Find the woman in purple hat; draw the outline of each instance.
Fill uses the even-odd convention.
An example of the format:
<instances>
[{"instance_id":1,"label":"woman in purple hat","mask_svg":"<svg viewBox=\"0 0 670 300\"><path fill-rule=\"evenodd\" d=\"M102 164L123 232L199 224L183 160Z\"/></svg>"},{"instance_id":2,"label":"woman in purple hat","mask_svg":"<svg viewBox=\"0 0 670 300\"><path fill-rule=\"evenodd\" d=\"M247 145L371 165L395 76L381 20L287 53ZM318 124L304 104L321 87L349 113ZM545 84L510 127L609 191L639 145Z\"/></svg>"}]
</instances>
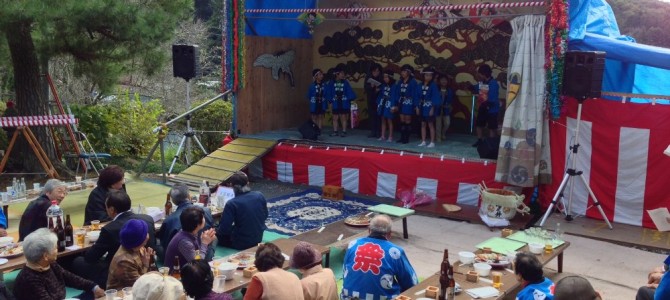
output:
<instances>
[{"instance_id":1,"label":"woman in purple hat","mask_svg":"<svg viewBox=\"0 0 670 300\"><path fill-rule=\"evenodd\" d=\"M149 239L148 230L148 226L145 221L137 219L131 219L125 223L120 232L120 241L121 245L111 261L107 283L107 289L115 289L120 290L126 287L132 287L136 280L142 275L148 272L150 264L150 259L155 253L153 249L145 247Z\"/></svg>"}]
</instances>

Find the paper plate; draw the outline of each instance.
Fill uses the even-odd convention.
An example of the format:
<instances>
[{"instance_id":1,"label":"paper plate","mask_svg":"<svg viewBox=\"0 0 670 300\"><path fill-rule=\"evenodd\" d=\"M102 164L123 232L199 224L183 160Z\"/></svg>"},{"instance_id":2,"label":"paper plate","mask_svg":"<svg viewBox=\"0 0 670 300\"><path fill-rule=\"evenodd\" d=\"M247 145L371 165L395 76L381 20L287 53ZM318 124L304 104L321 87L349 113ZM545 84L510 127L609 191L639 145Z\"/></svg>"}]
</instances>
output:
<instances>
[{"instance_id":1,"label":"paper plate","mask_svg":"<svg viewBox=\"0 0 670 300\"><path fill-rule=\"evenodd\" d=\"M8 259L4 258L0 258L0 265L3 265L7 263L8 261Z\"/></svg>"}]
</instances>

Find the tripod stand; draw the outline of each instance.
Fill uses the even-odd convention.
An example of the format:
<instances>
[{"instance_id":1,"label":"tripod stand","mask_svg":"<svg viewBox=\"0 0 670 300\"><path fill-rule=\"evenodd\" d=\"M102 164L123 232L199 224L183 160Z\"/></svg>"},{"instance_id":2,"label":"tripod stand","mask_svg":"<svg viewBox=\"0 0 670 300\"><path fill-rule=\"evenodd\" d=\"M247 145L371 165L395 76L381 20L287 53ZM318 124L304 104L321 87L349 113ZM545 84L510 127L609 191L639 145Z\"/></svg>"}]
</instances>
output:
<instances>
[{"instance_id":1,"label":"tripod stand","mask_svg":"<svg viewBox=\"0 0 670 300\"><path fill-rule=\"evenodd\" d=\"M583 103L585 99L577 99L578 101L577 121L576 132L576 140L575 144L571 146L572 154L572 167L567 169L562 181L552 200L551 204L545 213L539 225L543 227L549 215L553 212L554 206L558 203L559 198L563 201L563 192L566 187L568 182L572 181L567 207L563 202L565 208L566 220L570 221L574 220L571 214L573 196L573 192L575 184L575 177L579 178L588 191L594 203L606 223L611 230L613 228L602 208L600 203L588 183L583 176L583 172L576 169L577 161L577 157L579 150L579 136L581 121Z\"/></svg>"},{"instance_id":2,"label":"tripod stand","mask_svg":"<svg viewBox=\"0 0 670 300\"><path fill-rule=\"evenodd\" d=\"M190 165L190 160L189 156L192 152L191 139L195 140L198 145L202 151L205 155L207 152L198 138L195 134L195 132L191 126L191 114L186 115L187 130L183 135L180 143L176 153L168 170L168 174L171 174L174 166L180 155L186 143L186 149L184 157L187 165ZM190 80L187 80L186 91L186 103L187 109L190 109Z\"/></svg>"}]
</instances>

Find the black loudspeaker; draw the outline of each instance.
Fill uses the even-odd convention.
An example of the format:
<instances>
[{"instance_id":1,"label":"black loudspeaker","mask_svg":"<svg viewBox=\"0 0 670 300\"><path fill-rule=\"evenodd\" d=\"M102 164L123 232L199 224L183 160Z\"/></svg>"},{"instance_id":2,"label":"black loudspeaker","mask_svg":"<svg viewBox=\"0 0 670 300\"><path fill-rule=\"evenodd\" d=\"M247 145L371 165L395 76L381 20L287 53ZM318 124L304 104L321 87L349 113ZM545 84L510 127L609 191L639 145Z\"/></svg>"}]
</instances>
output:
<instances>
[{"instance_id":1,"label":"black loudspeaker","mask_svg":"<svg viewBox=\"0 0 670 300\"><path fill-rule=\"evenodd\" d=\"M497 160L500 141L502 139L499 137L494 137L492 138L487 138L483 139L481 143L478 145L477 150L480 158L485 159L490 159Z\"/></svg>"},{"instance_id":2,"label":"black loudspeaker","mask_svg":"<svg viewBox=\"0 0 670 300\"><path fill-rule=\"evenodd\" d=\"M605 66L605 52L595 51L584 52L580 51L568 51L566 55L564 68L563 95L575 97L579 100L583 100L589 98L599 98L601 95L603 73Z\"/></svg>"},{"instance_id":3,"label":"black loudspeaker","mask_svg":"<svg viewBox=\"0 0 670 300\"><path fill-rule=\"evenodd\" d=\"M312 140L316 141L321 132L317 125L311 120L309 120L300 126L298 130L302 134L302 138L305 139Z\"/></svg>"},{"instance_id":4,"label":"black loudspeaker","mask_svg":"<svg viewBox=\"0 0 670 300\"><path fill-rule=\"evenodd\" d=\"M188 81L194 78L198 75L199 70L198 59L198 45L172 45L173 71L173 76L182 78Z\"/></svg>"}]
</instances>

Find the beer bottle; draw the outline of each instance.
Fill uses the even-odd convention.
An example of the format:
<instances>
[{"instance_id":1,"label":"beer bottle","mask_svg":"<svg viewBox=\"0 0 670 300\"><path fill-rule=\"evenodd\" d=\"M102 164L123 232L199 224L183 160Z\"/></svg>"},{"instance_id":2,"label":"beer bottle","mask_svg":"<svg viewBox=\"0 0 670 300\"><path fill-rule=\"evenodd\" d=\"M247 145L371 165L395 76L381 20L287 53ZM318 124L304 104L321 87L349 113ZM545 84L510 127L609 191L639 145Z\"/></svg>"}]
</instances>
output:
<instances>
[{"instance_id":1,"label":"beer bottle","mask_svg":"<svg viewBox=\"0 0 670 300\"><path fill-rule=\"evenodd\" d=\"M64 229L66 245L68 247L73 245L74 243L73 226L72 228L70 216L68 213L66 216L65 228Z\"/></svg>"},{"instance_id":2,"label":"beer bottle","mask_svg":"<svg viewBox=\"0 0 670 300\"><path fill-rule=\"evenodd\" d=\"M148 267L149 272L154 271L158 271L158 268L156 262L156 256L155 254L150 257L149 269Z\"/></svg>"},{"instance_id":3,"label":"beer bottle","mask_svg":"<svg viewBox=\"0 0 670 300\"><path fill-rule=\"evenodd\" d=\"M200 260L202 259L201 255L200 250L195 250L195 255L194 259L196 260Z\"/></svg>"},{"instance_id":4,"label":"beer bottle","mask_svg":"<svg viewBox=\"0 0 670 300\"><path fill-rule=\"evenodd\" d=\"M171 214L173 205L171 201L170 191L169 193L168 191L167 196L167 197L165 205L165 217L167 217Z\"/></svg>"},{"instance_id":5,"label":"beer bottle","mask_svg":"<svg viewBox=\"0 0 670 300\"><path fill-rule=\"evenodd\" d=\"M448 289L446 293L447 299L448 300L454 300L455 298L455 281L453 271L453 266L449 265L448 271L447 273L448 279L448 283L447 287Z\"/></svg>"},{"instance_id":6,"label":"beer bottle","mask_svg":"<svg viewBox=\"0 0 670 300\"><path fill-rule=\"evenodd\" d=\"M63 227L61 219L59 215L57 219L56 229L56 233L58 240L57 244L57 248L58 252L60 252L64 251L66 246L65 231Z\"/></svg>"},{"instance_id":7,"label":"beer bottle","mask_svg":"<svg viewBox=\"0 0 670 300\"><path fill-rule=\"evenodd\" d=\"M177 256L175 256L172 271L171 277L172 276L178 280L181 280L180 267L179 257Z\"/></svg>"},{"instance_id":8,"label":"beer bottle","mask_svg":"<svg viewBox=\"0 0 670 300\"><path fill-rule=\"evenodd\" d=\"M439 281L440 285L439 300L447 300L448 295L447 294L447 290L449 286L449 271L451 267L448 258L448 249L444 249L443 260L441 265ZM452 275L453 278L453 272Z\"/></svg>"}]
</instances>

